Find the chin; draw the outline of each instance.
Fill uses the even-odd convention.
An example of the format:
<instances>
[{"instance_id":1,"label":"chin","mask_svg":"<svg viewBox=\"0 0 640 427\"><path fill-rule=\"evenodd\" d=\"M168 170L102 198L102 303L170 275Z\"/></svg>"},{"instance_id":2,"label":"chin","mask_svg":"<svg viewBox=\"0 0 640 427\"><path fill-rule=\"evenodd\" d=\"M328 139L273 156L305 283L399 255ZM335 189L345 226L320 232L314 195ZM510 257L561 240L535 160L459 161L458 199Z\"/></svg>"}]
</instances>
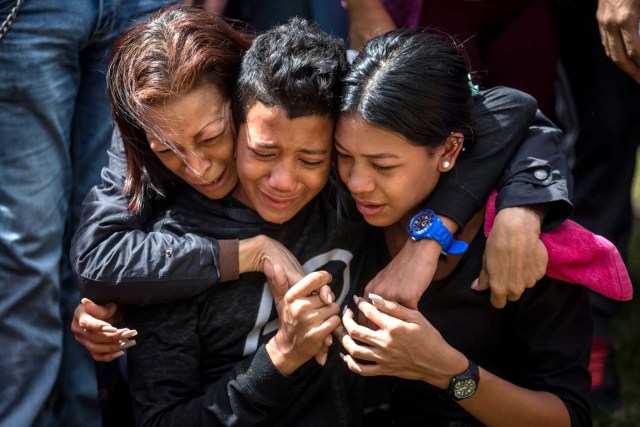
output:
<instances>
[{"instance_id":1,"label":"chin","mask_svg":"<svg viewBox=\"0 0 640 427\"><path fill-rule=\"evenodd\" d=\"M272 223L278 224L282 224L292 219L296 215L292 214L288 214L281 212L274 212L270 210L268 211L262 211L258 210L258 214L266 221Z\"/></svg>"},{"instance_id":2,"label":"chin","mask_svg":"<svg viewBox=\"0 0 640 427\"><path fill-rule=\"evenodd\" d=\"M371 216L365 217L363 216L364 220L370 225L377 227L386 227L394 224L395 222L383 217L377 216Z\"/></svg>"}]
</instances>

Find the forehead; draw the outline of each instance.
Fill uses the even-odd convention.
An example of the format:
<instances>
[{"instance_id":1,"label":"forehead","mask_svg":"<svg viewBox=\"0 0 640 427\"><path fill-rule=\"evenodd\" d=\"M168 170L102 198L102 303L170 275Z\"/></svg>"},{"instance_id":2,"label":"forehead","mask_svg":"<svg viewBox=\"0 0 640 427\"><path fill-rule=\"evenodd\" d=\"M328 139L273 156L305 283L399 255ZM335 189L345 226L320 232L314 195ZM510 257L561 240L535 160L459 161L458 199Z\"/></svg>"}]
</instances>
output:
<instances>
[{"instance_id":1,"label":"forehead","mask_svg":"<svg viewBox=\"0 0 640 427\"><path fill-rule=\"evenodd\" d=\"M318 149L327 149L331 148L334 122L331 117L323 115L313 115L297 117L292 119L287 116L286 112L277 107L268 107L257 101L247 112L245 124L250 137L250 143L277 147L283 149L299 149L304 147Z\"/></svg>"},{"instance_id":2,"label":"forehead","mask_svg":"<svg viewBox=\"0 0 640 427\"><path fill-rule=\"evenodd\" d=\"M150 107L148 116L151 126L159 130L164 134L178 136L192 137L202 130L205 126L227 118L230 102L215 85L209 82L203 82L190 91L170 98L162 104Z\"/></svg>"},{"instance_id":3,"label":"forehead","mask_svg":"<svg viewBox=\"0 0 640 427\"><path fill-rule=\"evenodd\" d=\"M413 147L413 145L403 136L394 132L389 131L369 123L356 113L341 115L336 126L335 138L337 143L344 148L353 151L366 151L374 147L377 149L382 148L390 150L401 148L408 146Z\"/></svg>"}]
</instances>

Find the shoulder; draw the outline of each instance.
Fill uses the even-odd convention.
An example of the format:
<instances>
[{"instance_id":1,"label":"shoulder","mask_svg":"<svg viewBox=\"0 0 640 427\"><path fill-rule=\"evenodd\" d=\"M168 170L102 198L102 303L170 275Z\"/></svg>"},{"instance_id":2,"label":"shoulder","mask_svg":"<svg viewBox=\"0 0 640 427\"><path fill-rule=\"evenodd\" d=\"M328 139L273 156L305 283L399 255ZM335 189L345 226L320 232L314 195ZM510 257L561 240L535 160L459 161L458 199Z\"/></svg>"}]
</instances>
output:
<instances>
[{"instance_id":1,"label":"shoulder","mask_svg":"<svg viewBox=\"0 0 640 427\"><path fill-rule=\"evenodd\" d=\"M538 108L537 102L533 96L519 90L507 87L499 86L489 89L480 91L474 98L475 103L474 110L475 114L486 112L495 112L508 111L522 114L524 116L533 116Z\"/></svg>"}]
</instances>

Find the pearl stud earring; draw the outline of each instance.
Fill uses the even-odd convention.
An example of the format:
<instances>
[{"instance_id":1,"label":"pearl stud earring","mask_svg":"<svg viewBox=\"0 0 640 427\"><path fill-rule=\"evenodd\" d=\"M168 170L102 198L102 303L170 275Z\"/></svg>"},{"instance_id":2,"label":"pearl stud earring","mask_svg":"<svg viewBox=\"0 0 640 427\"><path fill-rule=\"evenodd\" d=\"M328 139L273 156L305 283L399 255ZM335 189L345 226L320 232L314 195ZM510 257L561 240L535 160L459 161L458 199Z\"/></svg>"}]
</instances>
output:
<instances>
[{"instance_id":1,"label":"pearl stud earring","mask_svg":"<svg viewBox=\"0 0 640 427\"><path fill-rule=\"evenodd\" d=\"M446 160L442 162L442 166L444 169L448 169L450 165L450 162Z\"/></svg>"}]
</instances>

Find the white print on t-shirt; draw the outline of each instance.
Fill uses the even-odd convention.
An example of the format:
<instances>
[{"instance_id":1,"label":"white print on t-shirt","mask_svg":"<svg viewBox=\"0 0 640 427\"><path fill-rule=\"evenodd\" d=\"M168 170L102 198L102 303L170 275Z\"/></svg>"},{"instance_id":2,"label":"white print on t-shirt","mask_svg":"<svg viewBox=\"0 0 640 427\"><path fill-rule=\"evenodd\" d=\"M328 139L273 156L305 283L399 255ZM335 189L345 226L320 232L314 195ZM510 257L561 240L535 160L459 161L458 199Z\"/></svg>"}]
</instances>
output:
<instances>
[{"instance_id":1,"label":"white print on t-shirt","mask_svg":"<svg viewBox=\"0 0 640 427\"><path fill-rule=\"evenodd\" d=\"M277 318L267 323L274 304L273 298L269 284L264 282L260 305L258 311L254 327L247 337L244 348L243 357L252 354L256 351L260 341L260 337L276 330L278 326L278 320ZM343 285L340 294L337 299L337 302L341 307L351 288L350 279L350 263L353 257L352 253L346 250L340 249L335 249L314 257L309 260L302 266L304 271L308 273L319 269L332 261L339 261L344 263L345 267L343 271Z\"/></svg>"}]
</instances>

